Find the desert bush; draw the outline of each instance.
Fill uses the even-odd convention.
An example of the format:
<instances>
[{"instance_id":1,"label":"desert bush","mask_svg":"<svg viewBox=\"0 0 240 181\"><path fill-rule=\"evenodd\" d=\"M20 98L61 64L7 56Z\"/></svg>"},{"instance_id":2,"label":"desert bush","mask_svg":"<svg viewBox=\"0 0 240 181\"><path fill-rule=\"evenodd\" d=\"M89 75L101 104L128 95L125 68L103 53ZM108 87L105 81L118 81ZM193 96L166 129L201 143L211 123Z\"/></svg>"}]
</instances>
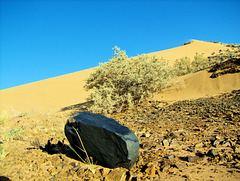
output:
<instances>
[{"instance_id":1,"label":"desert bush","mask_svg":"<svg viewBox=\"0 0 240 181\"><path fill-rule=\"evenodd\" d=\"M205 69L209 67L213 64L213 61L211 57L206 58L201 54L196 53L193 60L191 61L189 57L185 57L178 59L174 62L173 69L174 67L174 74L175 72L176 76L180 76L185 75L192 72L197 72L197 71Z\"/></svg>"},{"instance_id":2,"label":"desert bush","mask_svg":"<svg viewBox=\"0 0 240 181\"><path fill-rule=\"evenodd\" d=\"M6 151L6 147L5 149L6 145L5 147L6 144L0 144L0 163L1 165L1 160L2 160L6 157L8 153Z\"/></svg>"},{"instance_id":3,"label":"desert bush","mask_svg":"<svg viewBox=\"0 0 240 181\"><path fill-rule=\"evenodd\" d=\"M6 112L3 112L0 116L0 125L4 123L8 118L8 116Z\"/></svg>"},{"instance_id":4,"label":"desert bush","mask_svg":"<svg viewBox=\"0 0 240 181\"><path fill-rule=\"evenodd\" d=\"M194 59L191 63L192 71L194 72L205 69L209 67L210 67L210 66L212 62L208 60L211 60L206 58L201 54L196 53L196 56L195 54Z\"/></svg>"},{"instance_id":5,"label":"desert bush","mask_svg":"<svg viewBox=\"0 0 240 181\"><path fill-rule=\"evenodd\" d=\"M128 58L125 51L120 50L117 46L112 49L114 50L113 57L109 61L105 63L101 63L94 73L90 74L90 75L86 81L85 90L93 90L87 99L90 103L89 110L96 113L105 113L110 114L114 112L120 112L127 108L131 108L135 105L144 100L152 96L157 92L168 85L169 80L172 78L173 74L172 68L169 67L167 61L163 59L159 59L155 57L151 57L146 55L141 55L134 58Z\"/></svg>"},{"instance_id":6,"label":"desert bush","mask_svg":"<svg viewBox=\"0 0 240 181\"><path fill-rule=\"evenodd\" d=\"M178 59L175 61L173 66L175 74L178 76L187 75L185 74L191 73L191 62L190 58L186 57L182 57L184 58Z\"/></svg>"},{"instance_id":7,"label":"desert bush","mask_svg":"<svg viewBox=\"0 0 240 181\"><path fill-rule=\"evenodd\" d=\"M190 42L185 42L184 45L187 45L192 43L192 41L188 41Z\"/></svg>"},{"instance_id":8,"label":"desert bush","mask_svg":"<svg viewBox=\"0 0 240 181\"><path fill-rule=\"evenodd\" d=\"M15 129L15 128L9 131L8 136L10 140L20 139L18 138L25 134L23 131L21 127L20 127L18 128Z\"/></svg>"},{"instance_id":9,"label":"desert bush","mask_svg":"<svg viewBox=\"0 0 240 181\"><path fill-rule=\"evenodd\" d=\"M2 129L1 130L2 135L1 135L0 139L4 140L8 142L8 141L17 140L21 138L25 133L25 131L24 133L21 127L18 128L14 128L10 130L6 130Z\"/></svg>"}]
</instances>

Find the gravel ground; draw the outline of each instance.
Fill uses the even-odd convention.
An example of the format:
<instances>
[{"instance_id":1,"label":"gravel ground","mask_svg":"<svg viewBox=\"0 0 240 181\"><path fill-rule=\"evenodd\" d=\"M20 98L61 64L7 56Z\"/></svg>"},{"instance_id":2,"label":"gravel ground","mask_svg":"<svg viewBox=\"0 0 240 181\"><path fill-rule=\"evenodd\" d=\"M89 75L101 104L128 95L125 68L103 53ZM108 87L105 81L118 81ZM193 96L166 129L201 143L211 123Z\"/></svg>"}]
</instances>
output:
<instances>
[{"instance_id":1,"label":"gravel ground","mask_svg":"<svg viewBox=\"0 0 240 181\"><path fill-rule=\"evenodd\" d=\"M82 163L68 146L67 140L63 141L65 137L63 131L64 125L67 119L72 113L82 110L81 106L76 106L53 113L31 113L12 118L1 125L1 145L6 144L6 153L9 153L1 160L0 171L0 180L106 180L104 181L117 180L240 180L240 134L239 130L240 122L240 90L236 90L232 92L213 97L182 101L171 104L167 102L150 101L142 105L138 105L136 109L122 113L111 115L111 117L115 119L120 123L130 128L136 135L139 138L140 144L139 156L135 165L131 170L120 168L110 169L99 166L97 163L89 164ZM12 130L19 127L22 129L23 134L7 139L8 130Z\"/></svg>"}]
</instances>

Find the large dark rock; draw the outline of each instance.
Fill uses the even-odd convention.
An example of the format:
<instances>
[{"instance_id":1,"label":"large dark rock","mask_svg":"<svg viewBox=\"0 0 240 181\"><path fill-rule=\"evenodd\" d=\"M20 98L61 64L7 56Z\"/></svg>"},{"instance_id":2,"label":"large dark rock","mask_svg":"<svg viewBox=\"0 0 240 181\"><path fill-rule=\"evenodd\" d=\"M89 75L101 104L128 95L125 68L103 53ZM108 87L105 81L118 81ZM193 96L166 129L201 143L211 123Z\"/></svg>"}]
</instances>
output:
<instances>
[{"instance_id":1,"label":"large dark rock","mask_svg":"<svg viewBox=\"0 0 240 181\"><path fill-rule=\"evenodd\" d=\"M115 120L102 115L95 114L87 112L80 112L72 116L74 117L69 118L65 126L65 134L71 145L77 152L82 155L81 151L78 147L82 149L82 145L78 136L76 133L75 129L77 130L79 135L88 154L88 155L93 157L100 165L111 168L119 167L123 167L129 169L133 166L137 158L139 149L139 140L132 131L128 128L120 124Z\"/></svg>"}]
</instances>

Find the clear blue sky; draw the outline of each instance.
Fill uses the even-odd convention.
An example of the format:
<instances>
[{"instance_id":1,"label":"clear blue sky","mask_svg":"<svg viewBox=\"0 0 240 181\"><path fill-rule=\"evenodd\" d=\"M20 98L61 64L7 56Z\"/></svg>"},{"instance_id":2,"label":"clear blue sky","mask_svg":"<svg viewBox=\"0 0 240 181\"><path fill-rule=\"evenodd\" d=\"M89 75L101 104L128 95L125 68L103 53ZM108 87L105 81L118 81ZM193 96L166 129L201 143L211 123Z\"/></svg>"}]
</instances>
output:
<instances>
[{"instance_id":1,"label":"clear blue sky","mask_svg":"<svg viewBox=\"0 0 240 181\"><path fill-rule=\"evenodd\" d=\"M182 45L192 39L208 41L218 41L224 43L240 44L240 15L239 13L240 1L226 0L217 0L213 1L209 0L202 1L192 0L178 0L174 1L168 0L162 1L152 0L121 0L115 1L107 0L103 1L53 0L0 0L0 85L0 89L4 89L61 75L70 73L98 66L100 62L105 62L112 57L112 48L116 45L126 51L129 57L140 54L153 52L171 48Z\"/></svg>"}]
</instances>

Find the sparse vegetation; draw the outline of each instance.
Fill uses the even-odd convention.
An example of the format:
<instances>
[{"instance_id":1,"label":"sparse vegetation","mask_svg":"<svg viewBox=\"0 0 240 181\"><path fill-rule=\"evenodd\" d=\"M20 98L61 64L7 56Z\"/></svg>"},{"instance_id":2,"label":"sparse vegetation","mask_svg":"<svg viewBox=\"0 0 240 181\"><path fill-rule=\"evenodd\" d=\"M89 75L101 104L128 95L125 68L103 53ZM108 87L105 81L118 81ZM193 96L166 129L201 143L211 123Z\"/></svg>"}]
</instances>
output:
<instances>
[{"instance_id":1,"label":"sparse vegetation","mask_svg":"<svg viewBox=\"0 0 240 181\"><path fill-rule=\"evenodd\" d=\"M8 118L8 116L6 112L3 112L0 116L0 125L4 123Z\"/></svg>"},{"instance_id":2,"label":"sparse vegetation","mask_svg":"<svg viewBox=\"0 0 240 181\"><path fill-rule=\"evenodd\" d=\"M218 64L232 58L240 58L240 45L231 44L227 44L226 47L228 47L227 49L223 50L219 50L219 53L218 54L214 52L213 51L212 56L209 56L208 59L212 61L211 62L217 63Z\"/></svg>"},{"instance_id":3,"label":"sparse vegetation","mask_svg":"<svg viewBox=\"0 0 240 181\"><path fill-rule=\"evenodd\" d=\"M6 130L2 128L0 130L0 134L1 132L0 137L0 164L1 162L8 154L7 150L6 152L6 147L7 143L11 142L10 141L19 139L23 134L24 136L24 132L23 132L21 127L19 128L13 129L9 131L10 130ZM1 120L1 124L8 119L7 114L6 115L2 115Z\"/></svg>"},{"instance_id":4,"label":"sparse vegetation","mask_svg":"<svg viewBox=\"0 0 240 181\"><path fill-rule=\"evenodd\" d=\"M233 44L229 44L225 46L235 48L240 47L240 45Z\"/></svg>"},{"instance_id":5,"label":"sparse vegetation","mask_svg":"<svg viewBox=\"0 0 240 181\"><path fill-rule=\"evenodd\" d=\"M130 58L126 55L125 51L121 51L119 47L115 47L113 57L107 63L103 63L98 67L94 73L92 73L86 81L86 85L85 86L86 90L94 90L87 99L91 103L89 110L96 113L105 113L110 114L114 112L120 112L126 108L131 108L135 105L149 97L153 96L157 92L168 85L169 81L173 76L173 71L166 60L154 57L150 57L146 55L141 55L134 58Z\"/></svg>"},{"instance_id":6,"label":"sparse vegetation","mask_svg":"<svg viewBox=\"0 0 240 181\"><path fill-rule=\"evenodd\" d=\"M7 155L8 154L5 149L6 145L7 144L0 144L0 161L3 160ZM0 162L0 163L1 163L2 162Z\"/></svg>"},{"instance_id":7,"label":"sparse vegetation","mask_svg":"<svg viewBox=\"0 0 240 181\"><path fill-rule=\"evenodd\" d=\"M82 158L74 148L70 145L69 146L75 153L80 159L82 162L86 164L93 174L95 173L94 165L92 160L90 160L90 157L89 157L87 152L85 148L81 138L80 135L79 135L77 130L73 127L72 127L75 131L78 137L79 141L81 144L82 148L81 148L77 146L76 147L80 150L85 153L86 157L86 161Z\"/></svg>"},{"instance_id":8,"label":"sparse vegetation","mask_svg":"<svg viewBox=\"0 0 240 181\"><path fill-rule=\"evenodd\" d=\"M192 43L192 41L188 42L185 42L184 45L187 45Z\"/></svg>"},{"instance_id":9,"label":"sparse vegetation","mask_svg":"<svg viewBox=\"0 0 240 181\"><path fill-rule=\"evenodd\" d=\"M89 111L100 114L105 113L110 114L114 112L120 112L126 108L130 108L152 96L163 88L167 86L170 79L175 76L180 76L206 69L212 65L214 61L212 58L206 58L201 54L196 53L192 61L187 56L176 60L173 66L173 68L169 67L167 61L163 59L159 59L155 57L151 57L144 55L137 56L135 59L127 57L125 51L121 51L119 48L115 47L113 57L106 63L100 64L96 71L90 75L90 76L86 81L85 90L93 90L87 99L90 103ZM233 55L229 53L228 57L233 57Z\"/></svg>"},{"instance_id":10,"label":"sparse vegetation","mask_svg":"<svg viewBox=\"0 0 240 181\"><path fill-rule=\"evenodd\" d=\"M186 75L186 74L199 71L207 68L211 66L212 62L212 61L206 58L201 54L196 53L196 54L191 62L190 58L186 57L181 58L176 60L173 66L174 68L175 74L178 76Z\"/></svg>"},{"instance_id":11,"label":"sparse vegetation","mask_svg":"<svg viewBox=\"0 0 240 181\"><path fill-rule=\"evenodd\" d=\"M206 58L201 54L196 53L196 55L194 57L193 61L191 63L192 70L193 72L197 72L197 71L205 69L209 67L211 67L209 66L213 63L211 61Z\"/></svg>"},{"instance_id":12,"label":"sparse vegetation","mask_svg":"<svg viewBox=\"0 0 240 181\"><path fill-rule=\"evenodd\" d=\"M36 140L29 143L36 149L40 149L41 145L39 139L37 138L34 139Z\"/></svg>"},{"instance_id":13,"label":"sparse vegetation","mask_svg":"<svg viewBox=\"0 0 240 181\"><path fill-rule=\"evenodd\" d=\"M17 128L14 128L9 131L10 130L1 130L2 134L3 132L2 137L2 139L6 141L6 142L14 140L16 140L21 139L19 138L25 134L24 132L23 132L21 127Z\"/></svg>"},{"instance_id":14,"label":"sparse vegetation","mask_svg":"<svg viewBox=\"0 0 240 181\"><path fill-rule=\"evenodd\" d=\"M24 111L26 112L21 112L19 116L22 117L23 117L31 113L32 112Z\"/></svg>"},{"instance_id":15,"label":"sparse vegetation","mask_svg":"<svg viewBox=\"0 0 240 181\"><path fill-rule=\"evenodd\" d=\"M77 152L70 144L70 147L77 155L81 160L82 161L86 164L91 164L91 162L87 152L85 148L81 138L80 135L79 135L77 130L73 127L72 127L75 131L78 137L79 141L81 144L82 148L81 148L77 146L76 147L80 150L85 153L87 161L84 160Z\"/></svg>"},{"instance_id":16,"label":"sparse vegetation","mask_svg":"<svg viewBox=\"0 0 240 181\"><path fill-rule=\"evenodd\" d=\"M185 75L192 72L191 63L191 62L190 58L186 57L182 57L184 58L178 59L176 60L173 66L174 67L174 71L177 76L180 76Z\"/></svg>"}]
</instances>

